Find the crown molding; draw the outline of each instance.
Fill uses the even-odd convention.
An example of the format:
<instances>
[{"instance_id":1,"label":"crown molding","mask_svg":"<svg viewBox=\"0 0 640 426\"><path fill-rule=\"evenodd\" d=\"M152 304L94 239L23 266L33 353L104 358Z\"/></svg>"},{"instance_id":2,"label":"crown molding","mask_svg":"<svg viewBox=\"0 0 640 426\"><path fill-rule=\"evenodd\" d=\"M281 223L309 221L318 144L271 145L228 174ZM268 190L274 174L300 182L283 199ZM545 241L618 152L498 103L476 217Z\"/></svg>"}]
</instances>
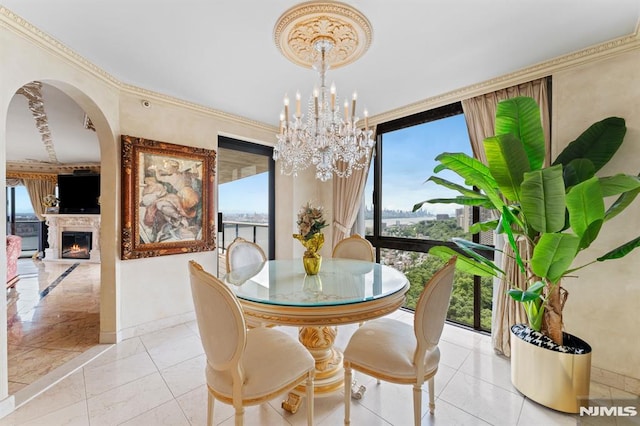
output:
<instances>
[{"instance_id":1,"label":"crown molding","mask_svg":"<svg viewBox=\"0 0 640 426\"><path fill-rule=\"evenodd\" d=\"M542 62L529 67L482 82L464 87L425 99L384 113L375 115L369 118L370 125L375 125L414 114L469 98L492 92L546 76L590 62L603 59L618 54L640 48L640 20L633 34L624 36Z\"/></svg>"},{"instance_id":2,"label":"crown molding","mask_svg":"<svg viewBox=\"0 0 640 426\"><path fill-rule=\"evenodd\" d=\"M238 115L207 107L191 102L183 100L167 95L124 83L120 83L120 90L134 96L139 96L141 101L148 100L153 100L191 110L195 112L211 116L229 122L236 123L251 127L259 130L271 132L275 135L279 131L278 127L274 125L270 125L243 117Z\"/></svg>"},{"instance_id":3,"label":"crown molding","mask_svg":"<svg viewBox=\"0 0 640 426\"><path fill-rule=\"evenodd\" d=\"M150 98L223 120L228 122L237 123L264 131L276 133L279 129L275 126L252 120L236 115L156 92L122 82L62 43L36 27L21 17L5 7L0 5L0 26L7 28L19 36L42 48L52 54L63 58L77 68L92 75L98 79L118 90L129 93L142 99Z\"/></svg>"},{"instance_id":4,"label":"crown molding","mask_svg":"<svg viewBox=\"0 0 640 426\"><path fill-rule=\"evenodd\" d=\"M6 170L7 176L13 176L18 173L30 173L51 174L55 175L60 174L70 174L77 170L86 170L100 173L101 164L96 162L78 163L67 163L65 164L35 161L6 161Z\"/></svg>"}]
</instances>

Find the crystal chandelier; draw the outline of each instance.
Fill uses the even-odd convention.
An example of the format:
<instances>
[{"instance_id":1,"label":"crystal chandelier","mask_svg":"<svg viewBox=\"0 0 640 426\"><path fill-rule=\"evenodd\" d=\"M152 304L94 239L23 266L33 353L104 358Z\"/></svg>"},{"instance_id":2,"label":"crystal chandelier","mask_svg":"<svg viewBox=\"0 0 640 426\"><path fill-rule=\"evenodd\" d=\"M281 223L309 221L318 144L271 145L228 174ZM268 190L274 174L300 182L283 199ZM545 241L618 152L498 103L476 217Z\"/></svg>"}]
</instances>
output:
<instances>
[{"instance_id":1,"label":"crystal chandelier","mask_svg":"<svg viewBox=\"0 0 640 426\"><path fill-rule=\"evenodd\" d=\"M326 75L330 65L340 66L359 58L368 47L371 39L370 25L364 16L348 5L336 2L308 2L290 9L278 21L275 32L276 43L288 59L305 66L311 65L319 73L319 83L309 98L306 111L302 111L300 91L296 93L295 105L290 105L290 99L285 95L283 111L280 115L280 128L272 157L277 161L283 174L294 175L310 166L315 166L317 179L327 181L334 175L343 178L349 177L353 171L369 166L371 151L374 145L373 130L368 127L368 111L364 110L363 128L357 126L359 118L356 114L357 95L355 91L351 100L345 99L341 109L335 85L326 86Z\"/></svg>"}]
</instances>

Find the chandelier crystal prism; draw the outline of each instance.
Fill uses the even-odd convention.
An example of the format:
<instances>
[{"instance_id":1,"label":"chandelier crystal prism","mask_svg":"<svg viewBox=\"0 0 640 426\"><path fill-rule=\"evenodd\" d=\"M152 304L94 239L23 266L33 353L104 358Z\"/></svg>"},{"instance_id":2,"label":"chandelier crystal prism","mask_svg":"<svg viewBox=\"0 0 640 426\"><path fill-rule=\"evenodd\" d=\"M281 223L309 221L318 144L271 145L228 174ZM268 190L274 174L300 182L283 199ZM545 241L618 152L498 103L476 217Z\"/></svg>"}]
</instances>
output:
<instances>
[{"instance_id":1,"label":"chandelier crystal prism","mask_svg":"<svg viewBox=\"0 0 640 426\"><path fill-rule=\"evenodd\" d=\"M334 46L330 40L320 38L313 45L320 52L320 62L314 65L320 76L320 86L315 88L308 104L306 117L302 114L300 92L296 94L295 109L290 116L290 99L285 96L283 113L280 118L280 130L274 150L273 159L280 162L281 173L294 175L312 165L316 166L316 178L325 181L331 179L333 174L342 178L349 177L353 171L368 166L371 150L374 145L373 132L368 126L367 110L364 111L364 130L357 127L356 105L357 97L355 91L351 103L345 98L343 113L338 106L338 97L335 86L326 87L326 73L329 67L325 55Z\"/></svg>"},{"instance_id":2,"label":"chandelier crystal prism","mask_svg":"<svg viewBox=\"0 0 640 426\"><path fill-rule=\"evenodd\" d=\"M277 46L287 58L300 65L311 66L319 73L319 82L308 99L306 110L302 109L301 94L297 92L293 101L285 94L284 108L280 115L280 127L273 153L274 160L279 163L282 174L295 175L311 166L315 167L315 177L322 181L330 180L334 175L341 178L348 178L353 172L369 165L372 149L375 144L373 130L369 128L367 110L362 124L356 110L357 98L355 91L351 99L345 98L342 106L334 85L327 87L327 72L331 65L337 67L351 62L360 57L367 49L371 40L371 26L362 14L350 6L340 2L308 2L292 8L281 17L276 25L275 36Z\"/></svg>"}]
</instances>

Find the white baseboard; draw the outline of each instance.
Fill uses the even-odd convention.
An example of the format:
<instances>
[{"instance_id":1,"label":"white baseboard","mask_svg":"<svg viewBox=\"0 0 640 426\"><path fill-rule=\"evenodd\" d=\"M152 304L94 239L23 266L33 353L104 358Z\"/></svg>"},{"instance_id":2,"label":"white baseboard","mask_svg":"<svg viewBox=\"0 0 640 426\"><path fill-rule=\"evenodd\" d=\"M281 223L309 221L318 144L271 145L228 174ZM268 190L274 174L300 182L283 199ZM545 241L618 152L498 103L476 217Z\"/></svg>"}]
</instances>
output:
<instances>
[{"instance_id":1,"label":"white baseboard","mask_svg":"<svg viewBox=\"0 0 640 426\"><path fill-rule=\"evenodd\" d=\"M14 395L11 395L6 398L0 401L0 419L3 418L14 411L15 409L15 399Z\"/></svg>"}]
</instances>

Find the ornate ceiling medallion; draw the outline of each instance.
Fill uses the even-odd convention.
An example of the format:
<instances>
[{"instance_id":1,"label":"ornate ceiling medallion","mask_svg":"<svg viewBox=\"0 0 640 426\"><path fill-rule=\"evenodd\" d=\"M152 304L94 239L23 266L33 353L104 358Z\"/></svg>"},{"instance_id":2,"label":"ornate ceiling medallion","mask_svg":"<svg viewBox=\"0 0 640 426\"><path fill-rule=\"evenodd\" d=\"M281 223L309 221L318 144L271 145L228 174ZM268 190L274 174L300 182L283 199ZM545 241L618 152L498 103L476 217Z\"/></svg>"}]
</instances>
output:
<instances>
[{"instance_id":1,"label":"ornate ceiling medallion","mask_svg":"<svg viewBox=\"0 0 640 426\"><path fill-rule=\"evenodd\" d=\"M355 61L363 55L370 46L372 38L372 28L367 18L357 10L347 4L336 2L307 2L293 7L286 11L278 20L274 29L274 36L275 44L285 57L296 64L309 68L320 59L318 50L314 47L318 41L325 40L330 41L334 47L328 52L326 60L332 68L337 68Z\"/></svg>"}]
</instances>

